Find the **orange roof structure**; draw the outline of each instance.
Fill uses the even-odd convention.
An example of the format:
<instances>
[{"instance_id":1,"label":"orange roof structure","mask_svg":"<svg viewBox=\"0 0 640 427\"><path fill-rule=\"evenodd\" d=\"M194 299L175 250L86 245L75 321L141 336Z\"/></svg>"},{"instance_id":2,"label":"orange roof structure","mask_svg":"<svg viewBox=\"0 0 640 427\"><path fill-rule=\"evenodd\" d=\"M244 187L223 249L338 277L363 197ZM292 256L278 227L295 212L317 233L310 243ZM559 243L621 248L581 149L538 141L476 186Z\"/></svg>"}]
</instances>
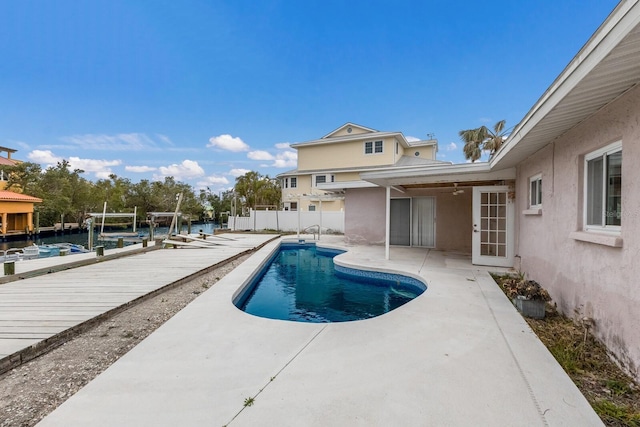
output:
<instances>
[{"instance_id":1,"label":"orange roof structure","mask_svg":"<svg viewBox=\"0 0 640 427\"><path fill-rule=\"evenodd\" d=\"M12 166L16 165L17 162L11 159L9 159L5 157L0 156L0 165L5 165Z\"/></svg>"},{"instance_id":2,"label":"orange roof structure","mask_svg":"<svg viewBox=\"0 0 640 427\"><path fill-rule=\"evenodd\" d=\"M9 201L22 202L41 203L42 199L6 190L0 190L0 201Z\"/></svg>"}]
</instances>

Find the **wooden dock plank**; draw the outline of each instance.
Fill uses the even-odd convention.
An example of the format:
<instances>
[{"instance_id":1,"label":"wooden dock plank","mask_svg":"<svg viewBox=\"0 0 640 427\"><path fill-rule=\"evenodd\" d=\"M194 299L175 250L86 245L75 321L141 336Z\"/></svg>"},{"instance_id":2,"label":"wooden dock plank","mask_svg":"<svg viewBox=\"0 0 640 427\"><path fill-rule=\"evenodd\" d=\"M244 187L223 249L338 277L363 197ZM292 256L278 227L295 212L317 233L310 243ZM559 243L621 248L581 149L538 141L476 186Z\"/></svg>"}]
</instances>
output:
<instances>
[{"instance_id":1,"label":"wooden dock plank","mask_svg":"<svg viewBox=\"0 0 640 427\"><path fill-rule=\"evenodd\" d=\"M206 248L165 249L152 251L8 283L0 285L0 358L4 358L88 320L165 286L195 274L215 264L263 244L276 236L252 235L242 239L226 241L224 245ZM78 255L35 262L33 268L75 261ZM28 271L28 262L16 263L20 271ZM87 258L95 254L81 254Z\"/></svg>"}]
</instances>

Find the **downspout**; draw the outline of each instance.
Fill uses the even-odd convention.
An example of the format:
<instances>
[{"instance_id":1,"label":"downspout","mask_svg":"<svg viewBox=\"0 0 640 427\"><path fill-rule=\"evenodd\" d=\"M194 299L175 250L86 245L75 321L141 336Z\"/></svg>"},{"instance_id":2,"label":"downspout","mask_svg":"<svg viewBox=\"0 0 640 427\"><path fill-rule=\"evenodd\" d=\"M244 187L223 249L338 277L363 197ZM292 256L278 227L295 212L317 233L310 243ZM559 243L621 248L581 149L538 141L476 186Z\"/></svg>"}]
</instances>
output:
<instances>
[{"instance_id":1,"label":"downspout","mask_svg":"<svg viewBox=\"0 0 640 427\"><path fill-rule=\"evenodd\" d=\"M390 242L389 244L390 236L390 186L386 186L386 190L385 203L386 207L385 224L385 259L388 260L390 259Z\"/></svg>"}]
</instances>

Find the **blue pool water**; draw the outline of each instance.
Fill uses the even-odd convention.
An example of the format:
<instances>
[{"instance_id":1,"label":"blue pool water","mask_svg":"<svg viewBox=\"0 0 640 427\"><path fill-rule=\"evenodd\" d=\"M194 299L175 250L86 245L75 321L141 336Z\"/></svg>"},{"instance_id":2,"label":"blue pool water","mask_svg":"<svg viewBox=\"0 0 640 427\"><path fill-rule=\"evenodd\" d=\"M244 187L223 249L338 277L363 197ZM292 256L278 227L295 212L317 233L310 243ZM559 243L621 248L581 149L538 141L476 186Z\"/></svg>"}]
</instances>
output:
<instances>
[{"instance_id":1,"label":"blue pool water","mask_svg":"<svg viewBox=\"0 0 640 427\"><path fill-rule=\"evenodd\" d=\"M421 281L406 276L351 269L339 266L334 267L333 258L342 251L318 248L313 244L282 244L279 250L235 302L236 306L246 312L260 317L313 323L350 321L371 318L386 313L399 307L423 293L426 287Z\"/></svg>"}]
</instances>

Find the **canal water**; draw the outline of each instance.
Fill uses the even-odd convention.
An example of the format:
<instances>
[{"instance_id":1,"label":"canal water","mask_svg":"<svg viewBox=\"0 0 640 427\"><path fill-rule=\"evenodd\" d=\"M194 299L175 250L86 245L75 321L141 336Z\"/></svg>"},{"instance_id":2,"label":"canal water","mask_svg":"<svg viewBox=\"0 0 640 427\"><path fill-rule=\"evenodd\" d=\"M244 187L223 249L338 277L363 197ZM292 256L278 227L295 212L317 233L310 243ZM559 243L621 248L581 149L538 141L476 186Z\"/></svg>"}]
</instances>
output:
<instances>
[{"instance_id":1,"label":"canal water","mask_svg":"<svg viewBox=\"0 0 640 427\"><path fill-rule=\"evenodd\" d=\"M29 240L15 240L4 242L0 242L0 250L4 251L11 248L22 248L33 244L70 243L79 244L87 247L89 234L86 230L78 232L75 231L71 234L63 234L42 236ZM210 223L194 224L191 225L191 232L196 233L201 230L205 233L213 234L215 228L219 228L219 224ZM104 246L106 250L117 247L117 241L104 240L100 240L98 236L99 230L94 230L94 247L98 245ZM166 236L168 232L168 227L157 227L153 233L157 236ZM148 236L149 228L140 228L136 230ZM188 225L183 225L181 231L188 232ZM128 229L118 230L124 232L132 232L131 228ZM124 246L135 244L128 242L124 242Z\"/></svg>"}]
</instances>

